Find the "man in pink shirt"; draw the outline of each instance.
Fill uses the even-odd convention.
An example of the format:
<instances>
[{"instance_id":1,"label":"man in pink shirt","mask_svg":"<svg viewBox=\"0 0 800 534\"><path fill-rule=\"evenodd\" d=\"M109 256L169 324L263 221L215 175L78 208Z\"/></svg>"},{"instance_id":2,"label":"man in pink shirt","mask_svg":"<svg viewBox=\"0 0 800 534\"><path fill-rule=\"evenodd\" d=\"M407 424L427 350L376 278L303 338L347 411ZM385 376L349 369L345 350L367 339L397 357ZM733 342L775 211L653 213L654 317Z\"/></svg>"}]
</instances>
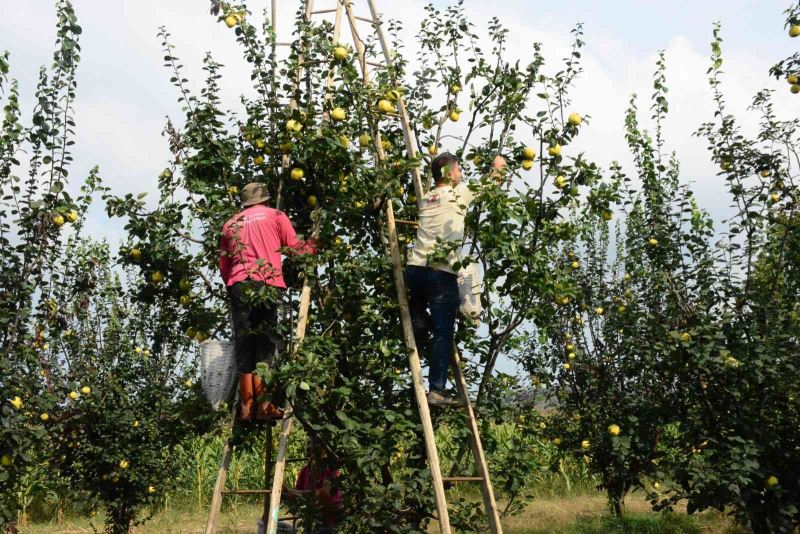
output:
<instances>
[{"instance_id":1,"label":"man in pink shirt","mask_svg":"<svg viewBox=\"0 0 800 534\"><path fill-rule=\"evenodd\" d=\"M269 196L265 183L254 182L246 185L241 191L242 211L230 218L223 227L220 245L219 270L229 293L240 394L239 419L247 421L268 419L282 416L282 411L262 398L267 394L262 378L253 372L258 362L271 363L281 336L276 335L278 307L286 287L282 271L282 248L292 254L316 253L315 242L299 240L289 219L282 211L267 207Z\"/></svg>"}]
</instances>

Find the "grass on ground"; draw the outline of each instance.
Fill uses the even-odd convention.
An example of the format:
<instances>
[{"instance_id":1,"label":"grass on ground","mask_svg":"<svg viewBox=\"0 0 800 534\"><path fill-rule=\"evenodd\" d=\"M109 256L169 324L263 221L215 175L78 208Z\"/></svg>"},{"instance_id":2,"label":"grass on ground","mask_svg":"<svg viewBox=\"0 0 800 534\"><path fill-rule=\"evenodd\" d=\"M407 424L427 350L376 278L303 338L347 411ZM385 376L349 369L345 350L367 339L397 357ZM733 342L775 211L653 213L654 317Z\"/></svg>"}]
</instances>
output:
<instances>
[{"instance_id":1,"label":"grass on ground","mask_svg":"<svg viewBox=\"0 0 800 534\"><path fill-rule=\"evenodd\" d=\"M539 499L530 504L522 514L503 521L505 534L688 534L745 534L745 530L734 525L730 519L716 512L710 512L688 516L683 509L670 514L663 514L652 512L648 501L632 495L626 501L626 518L619 520L609 515L605 496L599 494L575 497Z\"/></svg>"},{"instance_id":2,"label":"grass on ground","mask_svg":"<svg viewBox=\"0 0 800 534\"><path fill-rule=\"evenodd\" d=\"M605 498L599 495L541 498L536 500L521 514L503 521L505 534L743 534L747 531L736 526L725 516L712 512L689 516L680 510L670 514L660 514L649 511L649 503L632 495L627 502L628 515L621 521L608 515ZM206 518L204 512L190 512L179 510L170 510L154 518L145 525L133 528L133 534L200 534L204 532ZM254 504L240 504L235 507L224 510L221 518L219 534L253 534L262 507ZM21 534L86 534L94 532L92 524L102 532L102 519L96 518L92 521L85 519L65 520L61 526L51 523L31 524L20 529ZM434 525L430 531L434 533L439 531Z\"/></svg>"}]
</instances>

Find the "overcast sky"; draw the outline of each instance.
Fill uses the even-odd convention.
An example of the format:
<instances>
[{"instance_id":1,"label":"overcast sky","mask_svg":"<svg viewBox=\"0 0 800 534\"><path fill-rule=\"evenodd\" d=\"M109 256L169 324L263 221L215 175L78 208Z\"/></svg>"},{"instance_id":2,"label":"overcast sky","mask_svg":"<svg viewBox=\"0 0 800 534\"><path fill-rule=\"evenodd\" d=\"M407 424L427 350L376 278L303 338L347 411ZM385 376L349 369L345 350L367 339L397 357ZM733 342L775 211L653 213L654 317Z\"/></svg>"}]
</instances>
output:
<instances>
[{"instance_id":1,"label":"overcast sky","mask_svg":"<svg viewBox=\"0 0 800 534\"><path fill-rule=\"evenodd\" d=\"M586 150L590 158L606 166L613 159L628 161L622 128L624 111L632 92L649 98L656 53L666 49L671 116L665 129L670 149L676 149L682 162L684 179L694 181L701 205L720 217L728 204L715 169L709 161L704 140L691 137L699 123L712 117L711 99L706 79L712 23L719 20L724 25L725 89L731 107L747 125L756 125L757 117L745 111L754 93L765 86L779 89L777 100L784 117L797 117L800 97L790 95L785 84L769 79L767 69L779 59L795 51L800 40L789 39L783 27L783 12L789 0L644 1L640 0L542 2L465 0L466 12L482 31L490 16L497 16L510 28L510 59L528 60L532 42L541 41L554 70L570 42L569 30L579 21L585 23L584 73L573 94L576 110L594 117L572 150ZM238 96L249 91L249 72L230 31L209 14L207 0L74 0L83 33L78 93L76 161L71 175L76 181L97 163L106 182L117 193L155 190L156 179L169 157L166 140L160 135L167 115L179 121L181 114L156 34L160 25L167 25L194 88L199 87L201 58L208 49L225 65L224 100L232 109L238 109ZM14 15L0 18L0 50L11 50L12 75L20 80L25 110L29 110L39 64L49 64L53 47L55 18L52 0L0 1L5 11ZM425 3L417 0L376 2L387 17L403 20L408 53L415 51L414 38ZM89 225L97 234L119 239L121 224L106 222L101 210L95 208ZM284 35L299 1L279 0L279 29ZM259 12L269 1L250 2L251 10ZM334 5L333 0L317 0L319 10ZM366 4L356 1L357 10L366 12Z\"/></svg>"}]
</instances>

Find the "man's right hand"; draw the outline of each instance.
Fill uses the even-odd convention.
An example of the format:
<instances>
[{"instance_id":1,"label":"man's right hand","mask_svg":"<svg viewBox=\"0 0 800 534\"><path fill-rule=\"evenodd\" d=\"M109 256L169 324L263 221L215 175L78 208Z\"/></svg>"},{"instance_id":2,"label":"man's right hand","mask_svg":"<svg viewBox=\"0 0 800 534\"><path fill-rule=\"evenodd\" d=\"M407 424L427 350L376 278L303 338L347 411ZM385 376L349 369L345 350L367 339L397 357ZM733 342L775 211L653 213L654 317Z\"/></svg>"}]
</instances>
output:
<instances>
[{"instance_id":1,"label":"man's right hand","mask_svg":"<svg viewBox=\"0 0 800 534\"><path fill-rule=\"evenodd\" d=\"M506 159L502 155L498 155L493 159L492 166L492 171L491 176L497 180L502 181L505 177L505 169L507 165Z\"/></svg>"},{"instance_id":2,"label":"man's right hand","mask_svg":"<svg viewBox=\"0 0 800 534\"><path fill-rule=\"evenodd\" d=\"M322 241L319 237L315 237L311 236L307 241L308 244L312 246L315 250L320 250L324 248L324 245Z\"/></svg>"}]
</instances>

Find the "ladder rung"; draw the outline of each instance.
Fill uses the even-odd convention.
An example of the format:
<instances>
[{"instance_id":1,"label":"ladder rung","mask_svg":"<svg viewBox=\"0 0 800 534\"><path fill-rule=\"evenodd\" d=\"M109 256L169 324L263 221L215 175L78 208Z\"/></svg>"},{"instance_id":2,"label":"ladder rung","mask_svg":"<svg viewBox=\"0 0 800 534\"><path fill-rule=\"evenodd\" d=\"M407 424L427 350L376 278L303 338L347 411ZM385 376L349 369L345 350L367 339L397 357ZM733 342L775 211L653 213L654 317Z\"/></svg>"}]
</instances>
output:
<instances>
[{"instance_id":1,"label":"ladder rung","mask_svg":"<svg viewBox=\"0 0 800 534\"><path fill-rule=\"evenodd\" d=\"M250 495L267 494L271 493L271 489L243 489L239 490L223 490L221 493L224 495Z\"/></svg>"},{"instance_id":2,"label":"ladder rung","mask_svg":"<svg viewBox=\"0 0 800 534\"><path fill-rule=\"evenodd\" d=\"M419 226L419 223L415 221L403 220L396 219L395 222L396 224L400 224L414 226Z\"/></svg>"},{"instance_id":3,"label":"ladder rung","mask_svg":"<svg viewBox=\"0 0 800 534\"><path fill-rule=\"evenodd\" d=\"M358 16L355 16L354 18L371 24L375 26L381 25L380 24L380 22L370 18Z\"/></svg>"},{"instance_id":4,"label":"ladder rung","mask_svg":"<svg viewBox=\"0 0 800 534\"><path fill-rule=\"evenodd\" d=\"M292 44L293 43L287 42L275 42L276 46L291 46Z\"/></svg>"},{"instance_id":5,"label":"ladder rung","mask_svg":"<svg viewBox=\"0 0 800 534\"><path fill-rule=\"evenodd\" d=\"M383 63L381 63L369 61L365 61L366 64L377 68L384 68L387 66Z\"/></svg>"},{"instance_id":6,"label":"ladder rung","mask_svg":"<svg viewBox=\"0 0 800 534\"><path fill-rule=\"evenodd\" d=\"M483 477L471 476L458 476L454 477L442 477L443 482L479 482L483 481Z\"/></svg>"},{"instance_id":7,"label":"ladder rung","mask_svg":"<svg viewBox=\"0 0 800 534\"><path fill-rule=\"evenodd\" d=\"M322 14L330 13L334 13L338 10L334 8L335 9L325 9L321 10L313 11L310 13L311 15Z\"/></svg>"}]
</instances>

